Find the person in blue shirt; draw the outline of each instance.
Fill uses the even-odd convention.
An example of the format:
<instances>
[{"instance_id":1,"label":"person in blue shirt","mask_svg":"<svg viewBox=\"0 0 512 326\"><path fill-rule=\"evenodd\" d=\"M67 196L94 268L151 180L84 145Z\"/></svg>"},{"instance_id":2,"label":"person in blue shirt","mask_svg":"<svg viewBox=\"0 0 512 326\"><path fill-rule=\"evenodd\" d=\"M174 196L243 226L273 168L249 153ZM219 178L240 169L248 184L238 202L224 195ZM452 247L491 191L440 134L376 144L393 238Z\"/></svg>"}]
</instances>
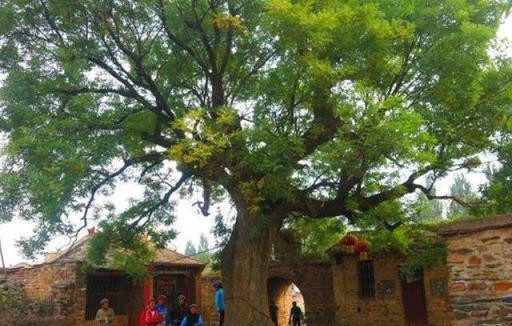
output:
<instances>
[{"instance_id":1,"label":"person in blue shirt","mask_svg":"<svg viewBox=\"0 0 512 326\"><path fill-rule=\"evenodd\" d=\"M198 306L192 303L189 307L189 311L185 318L181 322L180 326L203 326L203 321L202 317L199 313L198 308Z\"/></svg>"},{"instance_id":2,"label":"person in blue shirt","mask_svg":"<svg viewBox=\"0 0 512 326\"><path fill-rule=\"evenodd\" d=\"M224 303L225 297L224 290L221 282L217 282L213 285L216 289L215 298L215 303L216 311L218 312L219 316L219 326L223 326L224 324L225 312L225 307Z\"/></svg>"},{"instance_id":3,"label":"person in blue shirt","mask_svg":"<svg viewBox=\"0 0 512 326\"><path fill-rule=\"evenodd\" d=\"M158 298L158 303L155 307L155 310L159 312L164 318L164 323L163 321L162 326L169 326L171 323L171 319L169 311L169 308L167 304L167 299L165 295L160 295Z\"/></svg>"}]
</instances>

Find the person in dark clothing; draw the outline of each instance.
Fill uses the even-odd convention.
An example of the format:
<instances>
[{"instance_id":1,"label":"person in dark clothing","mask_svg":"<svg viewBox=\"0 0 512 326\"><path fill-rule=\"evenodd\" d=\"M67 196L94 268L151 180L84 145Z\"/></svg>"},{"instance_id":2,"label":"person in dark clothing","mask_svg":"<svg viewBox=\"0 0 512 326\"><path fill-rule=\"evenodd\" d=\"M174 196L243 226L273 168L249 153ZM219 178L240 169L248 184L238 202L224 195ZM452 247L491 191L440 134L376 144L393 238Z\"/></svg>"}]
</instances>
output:
<instances>
[{"instance_id":1,"label":"person in dark clothing","mask_svg":"<svg viewBox=\"0 0 512 326\"><path fill-rule=\"evenodd\" d=\"M289 321L291 322L293 326L301 326L301 322L303 318L303 314L301 309L297 306L297 302L294 301L292 304L291 312L290 313L290 317Z\"/></svg>"},{"instance_id":2,"label":"person in dark clothing","mask_svg":"<svg viewBox=\"0 0 512 326\"><path fill-rule=\"evenodd\" d=\"M180 326L203 326L203 321L202 317L199 313L198 306L192 303L189 307L189 311L185 318L182 321Z\"/></svg>"},{"instance_id":3,"label":"person in dark clothing","mask_svg":"<svg viewBox=\"0 0 512 326\"><path fill-rule=\"evenodd\" d=\"M271 319L275 326L278 326L278 313L279 309L276 304L275 301L272 300L269 306L270 315Z\"/></svg>"},{"instance_id":4,"label":"person in dark clothing","mask_svg":"<svg viewBox=\"0 0 512 326\"><path fill-rule=\"evenodd\" d=\"M189 311L188 307L185 302L185 298L186 299L184 295L179 295L178 298L178 304L172 309L171 314L172 325L175 326L179 326L184 318L185 318Z\"/></svg>"}]
</instances>

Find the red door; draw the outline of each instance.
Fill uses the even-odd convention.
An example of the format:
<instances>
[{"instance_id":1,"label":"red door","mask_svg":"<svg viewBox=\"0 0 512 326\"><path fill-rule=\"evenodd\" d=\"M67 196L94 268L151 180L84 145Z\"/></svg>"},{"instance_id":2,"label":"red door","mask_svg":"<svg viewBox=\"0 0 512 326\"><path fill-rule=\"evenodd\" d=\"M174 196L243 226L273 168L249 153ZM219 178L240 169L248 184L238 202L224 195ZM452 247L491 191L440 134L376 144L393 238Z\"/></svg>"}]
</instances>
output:
<instances>
[{"instance_id":1,"label":"red door","mask_svg":"<svg viewBox=\"0 0 512 326\"><path fill-rule=\"evenodd\" d=\"M401 278L403 297L403 301L407 326L428 326L426 306L423 281L423 274L419 271L416 275L409 277L402 276Z\"/></svg>"}]
</instances>

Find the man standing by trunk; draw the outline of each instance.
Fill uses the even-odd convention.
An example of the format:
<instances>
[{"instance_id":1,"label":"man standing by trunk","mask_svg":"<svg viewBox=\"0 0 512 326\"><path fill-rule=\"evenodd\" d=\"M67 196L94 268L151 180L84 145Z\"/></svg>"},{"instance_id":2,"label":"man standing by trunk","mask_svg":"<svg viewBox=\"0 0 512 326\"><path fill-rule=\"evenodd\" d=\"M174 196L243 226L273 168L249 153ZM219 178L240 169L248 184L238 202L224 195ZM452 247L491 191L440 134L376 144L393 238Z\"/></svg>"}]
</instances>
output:
<instances>
[{"instance_id":1,"label":"man standing by trunk","mask_svg":"<svg viewBox=\"0 0 512 326\"><path fill-rule=\"evenodd\" d=\"M218 312L219 316L219 326L223 326L224 324L225 307L224 302L225 296L223 287L221 282L219 281L214 284L215 289L216 287L215 299L215 303L216 311Z\"/></svg>"}]
</instances>

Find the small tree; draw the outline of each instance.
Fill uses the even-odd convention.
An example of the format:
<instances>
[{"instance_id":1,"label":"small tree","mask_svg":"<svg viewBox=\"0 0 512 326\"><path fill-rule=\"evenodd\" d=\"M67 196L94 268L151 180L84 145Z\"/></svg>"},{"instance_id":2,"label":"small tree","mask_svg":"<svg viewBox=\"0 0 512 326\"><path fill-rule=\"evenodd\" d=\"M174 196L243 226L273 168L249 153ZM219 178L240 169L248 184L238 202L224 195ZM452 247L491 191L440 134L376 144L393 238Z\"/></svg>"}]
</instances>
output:
<instances>
[{"instance_id":1,"label":"small tree","mask_svg":"<svg viewBox=\"0 0 512 326\"><path fill-rule=\"evenodd\" d=\"M186 245L185 254L189 256L195 256L197 253L196 249L193 243L189 240Z\"/></svg>"},{"instance_id":2,"label":"small tree","mask_svg":"<svg viewBox=\"0 0 512 326\"><path fill-rule=\"evenodd\" d=\"M469 212L468 208L461 203L467 203L475 199L476 195L472 190L471 184L463 174L457 174L454 179L452 184L450 188L450 195L459 199L459 201L452 201L450 204L447 215L448 219L455 219L463 217Z\"/></svg>"},{"instance_id":3,"label":"small tree","mask_svg":"<svg viewBox=\"0 0 512 326\"><path fill-rule=\"evenodd\" d=\"M198 248L198 253L197 258L204 261L209 261L211 258L211 252L212 248L209 248L209 242L206 236L202 233L200 237Z\"/></svg>"},{"instance_id":4,"label":"small tree","mask_svg":"<svg viewBox=\"0 0 512 326\"><path fill-rule=\"evenodd\" d=\"M427 195L423 194L419 194L417 198L411 205L412 215L411 218L414 222L418 222L418 223L431 221L436 220L440 220L443 216L443 207L442 203L438 200L432 201L428 199ZM434 187L431 191L432 195L435 196L437 191Z\"/></svg>"},{"instance_id":5,"label":"small tree","mask_svg":"<svg viewBox=\"0 0 512 326\"><path fill-rule=\"evenodd\" d=\"M481 190L482 195L480 205L476 206L472 213L479 215L504 214L510 214L512 211L512 135L512 121L507 134L506 132L501 140L501 144L496 148L496 153L501 167L495 168L488 168L487 171L488 184L483 186Z\"/></svg>"}]
</instances>

